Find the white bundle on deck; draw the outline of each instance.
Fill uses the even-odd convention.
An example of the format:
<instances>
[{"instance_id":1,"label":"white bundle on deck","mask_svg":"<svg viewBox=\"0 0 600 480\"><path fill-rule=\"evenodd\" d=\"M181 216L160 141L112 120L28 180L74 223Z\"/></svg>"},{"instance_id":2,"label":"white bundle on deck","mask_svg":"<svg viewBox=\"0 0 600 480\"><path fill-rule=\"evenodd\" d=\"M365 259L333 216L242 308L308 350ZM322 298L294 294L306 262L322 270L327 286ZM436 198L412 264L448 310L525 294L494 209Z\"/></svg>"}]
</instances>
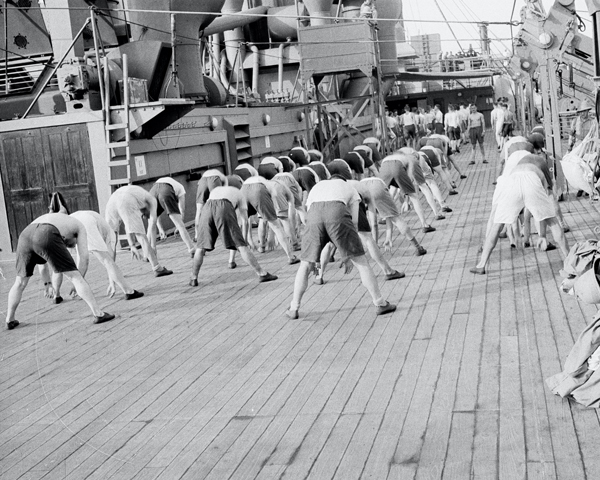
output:
<instances>
[{"instance_id":1,"label":"white bundle on deck","mask_svg":"<svg viewBox=\"0 0 600 480\"><path fill-rule=\"evenodd\" d=\"M591 195L594 193L594 187L599 185L594 185L594 172L598 163L598 159L600 152L600 141L598 137L598 123L595 119L589 132L580 144L562 158L561 164L565 177L570 185L578 190L582 190Z\"/></svg>"}]
</instances>

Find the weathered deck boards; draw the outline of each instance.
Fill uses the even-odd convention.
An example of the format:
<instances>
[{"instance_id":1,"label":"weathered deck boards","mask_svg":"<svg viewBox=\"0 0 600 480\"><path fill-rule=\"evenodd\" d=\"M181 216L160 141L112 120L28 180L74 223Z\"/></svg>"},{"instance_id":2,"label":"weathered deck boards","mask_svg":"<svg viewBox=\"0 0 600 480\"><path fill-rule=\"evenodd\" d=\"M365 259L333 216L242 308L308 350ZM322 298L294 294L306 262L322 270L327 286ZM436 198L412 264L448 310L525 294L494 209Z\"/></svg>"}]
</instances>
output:
<instances>
[{"instance_id":1,"label":"weathered deck boards","mask_svg":"<svg viewBox=\"0 0 600 480\"><path fill-rule=\"evenodd\" d=\"M472 276L467 269L476 263L490 206L497 153L490 154L491 164L468 167L468 147L456 158L469 177L459 183L460 195L447 198L455 211L435 224L437 233L416 235L429 252L425 257L414 257L408 243L397 237L390 265L407 273L406 279L381 284L385 296L400 305L395 314L378 318L355 272L345 276L336 264L329 267L325 286L309 286L298 321L291 321L282 315L290 299L296 268L288 266L281 251L258 255L259 261L280 280L262 286L245 264L228 271L226 251L218 250L205 258L199 289L186 286L190 265L183 243L172 239L159 246L160 261L177 272L171 277L154 279L147 263L136 263L120 252L118 261L135 287L148 294L140 300L104 299L105 275L93 258L89 278L104 309L118 314L118 320L95 327L83 302L70 300L54 307L43 296L40 276L33 277L17 315L23 325L14 331L2 331L2 361L0 368L0 479L176 479L297 479L405 479L524 478L565 479L600 478L600 423L596 410L587 410L551 395L543 380L558 371L573 342L595 310L559 292L560 252L514 251L504 239L493 252L487 277ZM572 232L567 235L570 242L593 237L599 206L573 196L562 207ZM0 308L4 310L14 274L13 264L3 263L7 281L0 281ZM413 211L406 218L417 228Z\"/></svg>"}]
</instances>

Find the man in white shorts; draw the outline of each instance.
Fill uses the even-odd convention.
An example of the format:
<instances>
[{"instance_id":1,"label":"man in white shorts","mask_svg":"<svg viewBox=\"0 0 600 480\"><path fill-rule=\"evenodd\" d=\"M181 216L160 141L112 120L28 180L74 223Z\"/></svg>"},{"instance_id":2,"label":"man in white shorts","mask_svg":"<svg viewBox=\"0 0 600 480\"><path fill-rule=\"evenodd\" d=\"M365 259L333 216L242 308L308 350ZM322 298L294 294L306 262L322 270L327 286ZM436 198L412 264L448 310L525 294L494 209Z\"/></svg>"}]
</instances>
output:
<instances>
[{"instance_id":1,"label":"man in white shorts","mask_svg":"<svg viewBox=\"0 0 600 480\"><path fill-rule=\"evenodd\" d=\"M118 237L119 226L122 221L125 227L127 240L134 258L138 259L142 258L137 251L135 239L140 244L144 255L149 261L156 277L171 275L173 272L160 265L157 258L156 252L152 247L145 231L143 217L147 218L150 223L155 223L157 216L157 200L141 187L133 185L126 185L118 189L112 194L107 203L105 213L105 218L110 227Z\"/></svg>"},{"instance_id":2,"label":"man in white shorts","mask_svg":"<svg viewBox=\"0 0 600 480\"><path fill-rule=\"evenodd\" d=\"M523 208L527 208L537 222L544 222L550 229L564 256L568 254L569 249L561 227L556 218L556 212L552 196L552 177L547 167L546 161L541 156L529 155L521 160L508 176L503 176L498 179L498 184L494 193L493 204L496 208L494 216L494 224L486 237L480 261L475 267L470 269L472 273L482 275L486 273L485 268L491 253L496 244L504 224L514 224Z\"/></svg>"}]
</instances>

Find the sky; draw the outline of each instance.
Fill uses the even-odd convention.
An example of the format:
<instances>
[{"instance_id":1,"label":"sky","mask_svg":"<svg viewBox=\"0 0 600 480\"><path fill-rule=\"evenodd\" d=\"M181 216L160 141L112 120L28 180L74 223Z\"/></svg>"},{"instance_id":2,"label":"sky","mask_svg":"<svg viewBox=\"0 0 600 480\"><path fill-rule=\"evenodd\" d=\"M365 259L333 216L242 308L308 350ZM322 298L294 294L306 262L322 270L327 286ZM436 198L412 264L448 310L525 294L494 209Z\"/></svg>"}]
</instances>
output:
<instances>
[{"instance_id":1,"label":"sky","mask_svg":"<svg viewBox=\"0 0 600 480\"><path fill-rule=\"evenodd\" d=\"M514 0L437 0L437 5L435 0L402 0L407 40L413 35L417 35L439 33L442 40L442 50L452 52L459 52L460 48L454 40L453 34L446 24L438 23L412 22L407 20L427 19L432 20L445 20L437 6L439 5L448 21L504 21L508 22L511 18ZM510 49L510 40L511 32L509 26L492 25L488 28L492 54L504 53L506 49ZM479 49L479 34L477 25L459 24L450 24L465 51L471 43L475 49ZM585 0L575 0L576 9L586 25L587 29L585 34L591 37L592 33L591 17L588 12ZM513 20L520 20L520 9L526 5L526 0L516 0L514 9ZM554 0L541 0L547 12L554 5ZM512 27L515 35L518 27Z\"/></svg>"}]
</instances>

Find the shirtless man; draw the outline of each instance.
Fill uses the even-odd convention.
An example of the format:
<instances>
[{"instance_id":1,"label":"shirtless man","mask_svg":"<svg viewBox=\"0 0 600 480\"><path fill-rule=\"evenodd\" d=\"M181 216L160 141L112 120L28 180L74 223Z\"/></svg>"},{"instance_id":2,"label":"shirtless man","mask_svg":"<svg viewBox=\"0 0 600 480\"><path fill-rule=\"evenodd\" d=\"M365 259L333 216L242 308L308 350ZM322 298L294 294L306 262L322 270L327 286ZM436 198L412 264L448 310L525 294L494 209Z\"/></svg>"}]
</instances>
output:
<instances>
[{"instance_id":1,"label":"shirtless man","mask_svg":"<svg viewBox=\"0 0 600 480\"><path fill-rule=\"evenodd\" d=\"M148 228L151 233L150 240L152 248L156 249L156 231L157 227L161 239L166 239L166 234L161 222L161 216L163 212L166 212L176 228L187 247L189 253L193 256L195 251L195 247L184 223L183 218L185 210L185 201L186 191L182 184L170 177L163 177L156 180L155 185L151 188L150 193L157 199L157 212L156 223L150 223Z\"/></svg>"},{"instance_id":2,"label":"shirtless man","mask_svg":"<svg viewBox=\"0 0 600 480\"><path fill-rule=\"evenodd\" d=\"M105 218L110 227L115 233L117 240L120 223L124 223L127 240L134 258L141 259L136 247L136 238L141 246L144 256L151 264L155 277L170 276L173 272L160 265L155 251L146 235L142 216L148 218L149 224L156 223L157 219L157 199L141 187L133 185L128 185L119 188L112 194L107 203L105 213Z\"/></svg>"},{"instance_id":3,"label":"shirtless man","mask_svg":"<svg viewBox=\"0 0 600 480\"><path fill-rule=\"evenodd\" d=\"M484 144L485 124L485 119L482 113L478 112L476 105L471 105L468 120L468 130L470 141L472 145L472 153L469 165L474 165L475 163L477 146L478 143L480 148L482 157L482 163L487 164L488 162L485 158Z\"/></svg>"},{"instance_id":4,"label":"shirtless man","mask_svg":"<svg viewBox=\"0 0 600 480\"><path fill-rule=\"evenodd\" d=\"M513 224L524 207L529 210L537 222L544 223L549 227L564 256L568 255L569 250L563 231L556 218L556 212L552 196L552 176L543 157L536 155L526 155L513 169L509 175L499 177L493 201L496 206L493 225L486 237L480 261L475 267L470 269L472 273L482 275L486 274L486 266L490 255L496 244L504 224Z\"/></svg>"},{"instance_id":5,"label":"shirtless man","mask_svg":"<svg viewBox=\"0 0 600 480\"><path fill-rule=\"evenodd\" d=\"M260 283L276 280L278 277L269 273L261 267L249 248L242 233L242 228L247 230L248 222L247 202L240 190L231 186L222 186L213 188L202 211L199 227L199 235L189 285L194 287L198 286L198 276L206 252L214 250L216 239L220 235L226 249L235 251L239 251L244 261L252 267L258 276ZM237 220L243 225L241 230Z\"/></svg>"},{"instance_id":6,"label":"shirtless man","mask_svg":"<svg viewBox=\"0 0 600 480\"><path fill-rule=\"evenodd\" d=\"M445 217L436 205L434 195L425 177L418 154L414 149L408 147L404 147L392 155L392 157L402 162L405 167L408 174L413 183L418 186L418 187L424 195L435 216L435 220L444 220ZM444 204L440 205L444 208L444 212L451 212L452 210Z\"/></svg>"},{"instance_id":7,"label":"shirtless man","mask_svg":"<svg viewBox=\"0 0 600 480\"><path fill-rule=\"evenodd\" d=\"M48 213L37 218L27 227L23 231L19 237L16 254L17 258L16 265L17 276L8 296L8 309L6 319L6 329L11 330L17 327L19 323L15 318L15 312L22 298L23 292L33 274L36 265L41 265L41 272L47 296L52 296L51 276L48 268L48 264L54 273L63 273L73 284L77 293L87 304L92 312L95 324L106 322L116 317L100 309L89 285L84 278L88 268L89 258L87 235L85 228L81 222L67 215L59 213ZM67 248L77 248L78 254L78 264L77 266Z\"/></svg>"},{"instance_id":8,"label":"shirtless man","mask_svg":"<svg viewBox=\"0 0 600 480\"><path fill-rule=\"evenodd\" d=\"M115 283L119 286L125 295L125 300L130 300L142 297L144 294L134 289L125 278L122 272L115 262L116 252L113 243L113 233L109 225L100 214L94 211L81 210L70 214L63 196L58 192L54 192L52 198L49 209L49 213L61 213L69 215L82 223L86 229L88 246L88 251L94 255L106 269L109 280L109 284L106 295L111 298L115 295ZM52 278L53 295L54 303L61 303L60 289L62 284L62 273L55 273ZM75 288L71 290L71 295L76 294Z\"/></svg>"},{"instance_id":9,"label":"shirtless man","mask_svg":"<svg viewBox=\"0 0 600 480\"><path fill-rule=\"evenodd\" d=\"M292 244L295 236L291 230L291 225L288 219L290 202L293 206L294 199L291 191L283 185L277 182L269 181L260 176L246 179L241 189L242 194L248 203L248 210L252 209L251 214L257 213L260 219L259 226L260 251L265 252L267 224L271 228L288 257L289 265L299 263L299 259L294 256ZM244 233L250 247L255 247L249 227Z\"/></svg>"},{"instance_id":10,"label":"shirtless man","mask_svg":"<svg viewBox=\"0 0 600 480\"><path fill-rule=\"evenodd\" d=\"M380 171L380 177L392 193L393 198L398 190L403 200L406 195L410 200L420 221L424 233L429 233L437 230L426 222L423 208L416 193L415 187L402 161L395 155L389 155L382 160L382 165Z\"/></svg>"},{"instance_id":11,"label":"shirtless man","mask_svg":"<svg viewBox=\"0 0 600 480\"><path fill-rule=\"evenodd\" d=\"M195 238L198 239L198 227L202 209L209 196L210 192L217 186L227 186L227 179L219 170L213 169L208 169L202 176L198 182L197 186L196 195L195 233ZM241 164L235 169L236 174L248 172L250 174L253 172L248 169L242 168L247 164ZM248 164L255 173L257 171Z\"/></svg>"},{"instance_id":12,"label":"shirtless man","mask_svg":"<svg viewBox=\"0 0 600 480\"><path fill-rule=\"evenodd\" d=\"M373 271L366 257L364 249L357 231L360 196L356 190L343 179L333 174L332 179L320 182L312 189L307 201L308 211L307 227L302 248L301 263L295 279L293 298L289 309L285 312L289 319L297 319L302 298L307 288L309 275L320 258L323 249L330 241L334 244L341 256L348 272L353 264L358 270L363 284L370 293L378 315L394 312L396 307L385 300L382 295Z\"/></svg>"},{"instance_id":13,"label":"shirtless man","mask_svg":"<svg viewBox=\"0 0 600 480\"><path fill-rule=\"evenodd\" d=\"M459 152L461 138L460 121L458 113L456 110L454 105L450 104L448 107L448 112L445 116L444 122L447 135L450 141L450 149L454 152Z\"/></svg>"}]
</instances>

